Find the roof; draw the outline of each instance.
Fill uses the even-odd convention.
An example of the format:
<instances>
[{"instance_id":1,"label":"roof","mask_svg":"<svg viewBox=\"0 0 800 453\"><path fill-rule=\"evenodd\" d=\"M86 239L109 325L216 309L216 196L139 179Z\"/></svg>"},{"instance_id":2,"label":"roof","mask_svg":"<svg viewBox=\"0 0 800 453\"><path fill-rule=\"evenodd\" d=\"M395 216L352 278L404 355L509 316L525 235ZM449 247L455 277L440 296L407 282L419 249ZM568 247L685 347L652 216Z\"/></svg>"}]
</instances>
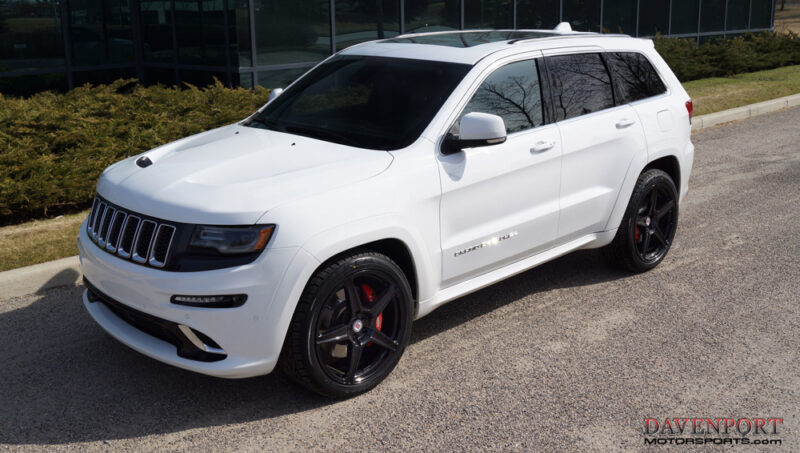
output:
<instances>
[{"instance_id":1,"label":"roof","mask_svg":"<svg viewBox=\"0 0 800 453\"><path fill-rule=\"evenodd\" d=\"M464 30L400 35L389 39L366 42L343 50L340 54L379 56L453 62L473 65L489 54L508 49L513 45L525 46L525 50L537 49L549 47L562 47L565 41L569 41L571 45L597 45L597 38L623 38L633 39L626 35L616 35L582 32L547 30Z\"/></svg>"}]
</instances>

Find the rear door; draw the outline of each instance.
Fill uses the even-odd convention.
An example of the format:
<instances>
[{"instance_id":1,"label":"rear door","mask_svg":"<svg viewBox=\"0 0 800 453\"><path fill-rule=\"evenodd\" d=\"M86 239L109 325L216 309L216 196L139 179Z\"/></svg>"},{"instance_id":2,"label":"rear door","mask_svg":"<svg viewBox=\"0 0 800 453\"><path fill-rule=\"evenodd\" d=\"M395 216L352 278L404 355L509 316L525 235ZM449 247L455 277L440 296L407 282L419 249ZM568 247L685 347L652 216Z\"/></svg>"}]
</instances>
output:
<instances>
[{"instance_id":1,"label":"rear door","mask_svg":"<svg viewBox=\"0 0 800 453\"><path fill-rule=\"evenodd\" d=\"M637 152L647 152L643 128L634 109L628 105L616 105L610 76L600 52L589 52L561 55L546 56L545 61L547 67L553 116L559 129L563 148L561 175L560 203L561 207L558 230L559 242L564 242L594 232L603 230L613 208L631 162Z\"/></svg>"}]
</instances>

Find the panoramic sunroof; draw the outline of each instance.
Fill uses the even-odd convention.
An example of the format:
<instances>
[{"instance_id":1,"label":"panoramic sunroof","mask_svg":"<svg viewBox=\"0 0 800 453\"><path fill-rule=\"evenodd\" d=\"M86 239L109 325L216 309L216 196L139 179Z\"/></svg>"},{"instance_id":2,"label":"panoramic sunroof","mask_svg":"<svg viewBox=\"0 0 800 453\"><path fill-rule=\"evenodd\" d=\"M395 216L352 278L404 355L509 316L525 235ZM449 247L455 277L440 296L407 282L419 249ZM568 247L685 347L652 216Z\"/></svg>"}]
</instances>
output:
<instances>
[{"instance_id":1,"label":"panoramic sunroof","mask_svg":"<svg viewBox=\"0 0 800 453\"><path fill-rule=\"evenodd\" d=\"M555 33L526 31L485 31L481 32L463 32L443 33L402 38L396 38L379 41L382 43L411 43L466 48L494 42L512 40L542 38L546 37L557 36Z\"/></svg>"}]
</instances>

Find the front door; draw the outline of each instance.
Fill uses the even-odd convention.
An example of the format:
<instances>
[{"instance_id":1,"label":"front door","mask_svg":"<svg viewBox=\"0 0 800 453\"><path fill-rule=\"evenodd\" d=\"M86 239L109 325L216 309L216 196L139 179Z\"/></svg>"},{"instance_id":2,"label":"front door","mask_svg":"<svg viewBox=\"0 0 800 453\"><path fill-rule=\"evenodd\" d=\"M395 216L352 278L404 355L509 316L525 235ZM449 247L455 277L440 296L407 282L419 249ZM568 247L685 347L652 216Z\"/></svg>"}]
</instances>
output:
<instances>
[{"instance_id":1,"label":"front door","mask_svg":"<svg viewBox=\"0 0 800 453\"><path fill-rule=\"evenodd\" d=\"M504 120L508 136L506 142L497 145L467 149L459 153L439 156L442 192L440 213L443 257L443 284L447 286L518 260L550 246L556 238L559 212L559 187L561 156L560 134L556 125L544 125L544 120L538 64L536 58L507 64L493 71L481 84L461 114L480 112L500 115Z\"/></svg>"}]
</instances>

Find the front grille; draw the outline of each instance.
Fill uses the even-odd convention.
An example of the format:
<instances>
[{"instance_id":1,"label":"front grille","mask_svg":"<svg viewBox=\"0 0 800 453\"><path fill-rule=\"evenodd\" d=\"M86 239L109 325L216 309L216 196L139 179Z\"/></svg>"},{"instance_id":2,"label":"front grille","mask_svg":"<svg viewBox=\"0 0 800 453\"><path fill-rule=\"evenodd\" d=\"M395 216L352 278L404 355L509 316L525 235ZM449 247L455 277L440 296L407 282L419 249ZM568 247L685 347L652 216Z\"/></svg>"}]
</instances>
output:
<instances>
[{"instance_id":1,"label":"front grille","mask_svg":"<svg viewBox=\"0 0 800 453\"><path fill-rule=\"evenodd\" d=\"M87 224L87 234L100 248L123 259L130 259L139 264L161 268L165 267L169 259L176 231L176 226L157 219L147 218L109 203L100 197L96 197Z\"/></svg>"}]
</instances>

